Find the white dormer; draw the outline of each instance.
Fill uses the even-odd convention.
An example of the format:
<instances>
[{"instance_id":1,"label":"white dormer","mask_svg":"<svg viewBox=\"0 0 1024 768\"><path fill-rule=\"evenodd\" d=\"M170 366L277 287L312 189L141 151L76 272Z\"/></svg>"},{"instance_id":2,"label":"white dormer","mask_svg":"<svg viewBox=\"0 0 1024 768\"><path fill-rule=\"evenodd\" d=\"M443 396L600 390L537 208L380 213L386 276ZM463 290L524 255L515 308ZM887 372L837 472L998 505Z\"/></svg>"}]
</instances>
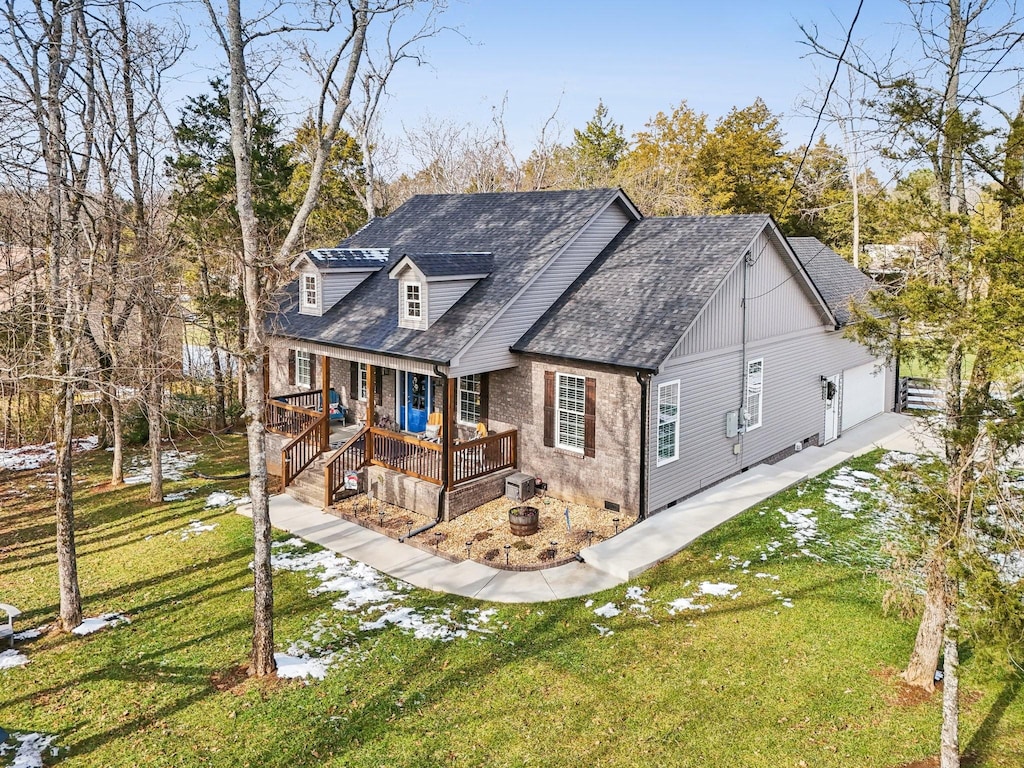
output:
<instances>
[{"instance_id":1,"label":"white dormer","mask_svg":"<svg viewBox=\"0 0 1024 768\"><path fill-rule=\"evenodd\" d=\"M480 280L487 277L493 269L493 256L489 253L462 253L458 254L406 254L389 270L389 278L398 280L399 294L399 327L420 330L426 329L456 303Z\"/></svg>"},{"instance_id":2,"label":"white dormer","mask_svg":"<svg viewBox=\"0 0 1024 768\"><path fill-rule=\"evenodd\" d=\"M380 270L388 261L389 249L354 249L337 248L311 250L299 256L292 264L292 269L298 271L298 310L300 314L321 316L325 313L373 273Z\"/></svg>"}]
</instances>

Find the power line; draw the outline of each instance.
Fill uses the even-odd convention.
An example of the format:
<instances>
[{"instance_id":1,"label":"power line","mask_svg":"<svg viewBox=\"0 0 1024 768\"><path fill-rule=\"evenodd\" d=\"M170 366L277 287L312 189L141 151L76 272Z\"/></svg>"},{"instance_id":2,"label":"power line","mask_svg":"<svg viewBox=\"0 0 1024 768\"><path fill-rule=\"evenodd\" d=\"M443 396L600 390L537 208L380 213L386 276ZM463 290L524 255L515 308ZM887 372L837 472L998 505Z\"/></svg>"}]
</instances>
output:
<instances>
[{"instance_id":1,"label":"power line","mask_svg":"<svg viewBox=\"0 0 1024 768\"><path fill-rule=\"evenodd\" d=\"M837 60L836 69L828 86L814 125L789 189L779 214L780 219L785 212L791 199L801 172L813 143L814 137L819 127L830 96L845 61L845 55L850 45L854 28L863 7L863 0L859 1L854 17L849 26L843 48Z\"/></svg>"}]
</instances>

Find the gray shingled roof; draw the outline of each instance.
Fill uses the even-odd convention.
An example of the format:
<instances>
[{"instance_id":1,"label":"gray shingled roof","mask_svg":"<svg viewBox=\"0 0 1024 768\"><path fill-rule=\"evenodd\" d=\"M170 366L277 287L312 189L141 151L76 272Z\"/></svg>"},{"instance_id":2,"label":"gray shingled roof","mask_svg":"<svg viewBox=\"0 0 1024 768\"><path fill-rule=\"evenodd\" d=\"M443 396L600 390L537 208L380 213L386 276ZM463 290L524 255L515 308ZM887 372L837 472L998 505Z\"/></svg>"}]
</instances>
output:
<instances>
[{"instance_id":1,"label":"gray shingled roof","mask_svg":"<svg viewBox=\"0 0 1024 768\"><path fill-rule=\"evenodd\" d=\"M364 268L377 269L388 263L389 259L388 249L363 249L334 248L330 249L314 249L304 253L317 267L328 269Z\"/></svg>"},{"instance_id":2,"label":"gray shingled roof","mask_svg":"<svg viewBox=\"0 0 1024 768\"><path fill-rule=\"evenodd\" d=\"M851 300L855 302L860 301L871 288L878 287L875 282L818 239L813 237L791 237L787 239L797 257L822 295L840 326L846 326L852 318L849 307Z\"/></svg>"},{"instance_id":3,"label":"gray shingled roof","mask_svg":"<svg viewBox=\"0 0 1024 768\"><path fill-rule=\"evenodd\" d=\"M678 340L757 234L771 223L767 214L643 219L627 227L569 289L558 304L548 311L513 348L519 351L653 370L662 363Z\"/></svg>"},{"instance_id":4,"label":"gray shingled roof","mask_svg":"<svg viewBox=\"0 0 1024 768\"><path fill-rule=\"evenodd\" d=\"M398 288L383 269L373 274L321 317L297 313L297 291L292 283L282 293L279 312L270 320L273 334L445 364L475 336L498 309L507 303L586 223L620 194L616 189L539 192L415 196L387 217L375 219L340 244L340 248L389 248L392 255L408 253L493 253L493 272L478 282L449 310L424 331L398 328Z\"/></svg>"},{"instance_id":5,"label":"gray shingled roof","mask_svg":"<svg viewBox=\"0 0 1024 768\"><path fill-rule=\"evenodd\" d=\"M492 253L412 254L408 253L403 255L410 259L427 278L438 277L454 277L462 275L469 275L488 274L494 270L494 257Z\"/></svg>"}]
</instances>

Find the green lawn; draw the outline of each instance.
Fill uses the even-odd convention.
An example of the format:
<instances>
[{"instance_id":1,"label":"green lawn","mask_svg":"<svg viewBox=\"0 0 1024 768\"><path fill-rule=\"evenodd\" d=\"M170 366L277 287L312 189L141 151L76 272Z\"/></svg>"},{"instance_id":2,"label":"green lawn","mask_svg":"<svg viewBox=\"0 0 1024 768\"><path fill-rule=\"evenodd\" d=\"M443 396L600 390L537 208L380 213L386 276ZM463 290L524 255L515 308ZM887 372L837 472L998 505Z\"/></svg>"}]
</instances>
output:
<instances>
[{"instance_id":1,"label":"green lawn","mask_svg":"<svg viewBox=\"0 0 1024 768\"><path fill-rule=\"evenodd\" d=\"M867 513L848 520L824 500L827 477L794 488L703 537L685 552L621 587L591 597L533 606L492 605L385 584L399 593L388 600L438 632L472 628L454 640L418 639L402 627L360 628L381 614L382 607L342 610L332 607L345 591L310 591L322 582L302 572L280 571L275 578L278 648L300 641L335 653L337 661L323 681L260 683L240 677L249 645L251 523L228 508L204 509L212 491L244 492L244 483L189 480L167 484L167 493L195 488L185 500L148 506L143 485L113 491L105 486L107 453L93 452L77 461L79 571L89 617L113 610L127 614L132 622L83 637L50 634L22 645L31 663L0 672L0 728L55 734L60 756L46 761L69 766L772 766L899 766L937 753L940 696L907 704L894 677L912 643L915 625L880 613L882 587L871 571L879 559ZM23 608L19 630L53 621L57 610L51 505L43 477L0 472L0 600ZM981 766L1024 765L1024 702L1018 695L1020 680L965 651L963 744ZM245 454L239 437L180 447L202 454L197 468L211 475L238 472ZM816 514L818 536L800 546L778 510ZM704 582L736 585L726 596L695 594ZM182 532L194 518L218 527L183 539ZM853 467L874 472L877 454L853 461ZM709 609L669 611L682 597ZM604 618L593 610L612 602L622 613ZM497 609L485 624L475 610Z\"/></svg>"}]
</instances>

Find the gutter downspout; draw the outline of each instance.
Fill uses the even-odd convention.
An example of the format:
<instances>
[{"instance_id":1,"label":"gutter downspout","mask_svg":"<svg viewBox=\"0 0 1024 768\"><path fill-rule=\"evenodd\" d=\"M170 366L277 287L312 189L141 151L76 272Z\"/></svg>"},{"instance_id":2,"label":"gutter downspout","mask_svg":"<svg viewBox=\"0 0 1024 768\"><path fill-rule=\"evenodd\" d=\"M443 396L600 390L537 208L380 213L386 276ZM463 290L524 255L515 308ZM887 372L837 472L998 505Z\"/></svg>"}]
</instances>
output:
<instances>
[{"instance_id":1,"label":"gutter downspout","mask_svg":"<svg viewBox=\"0 0 1024 768\"><path fill-rule=\"evenodd\" d=\"M636 379L641 387L640 406L641 419L640 424L640 458L639 468L640 476L638 521L647 518L647 502L648 486L647 469L649 448L648 443L649 409L649 391L651 374L636 370Z\"/></svg>"},{"instance_id":2,"label":"gutter downspout","mask_svg":"<svg viewBox=\"0 0 1024 768\"><path fill-rule=\"evenodd\" d=\"M739 413L742 428L739 432L739 450L737 454L742 469L743 461L743 447L746 428L746 415L745 411L748 374L747 354L748 296L749 270L752 265L751 259L752 250L747 250L743 257L744 262L743 275L743 286L741 304L741 369Z\"/></svg>"}]
</instances>

